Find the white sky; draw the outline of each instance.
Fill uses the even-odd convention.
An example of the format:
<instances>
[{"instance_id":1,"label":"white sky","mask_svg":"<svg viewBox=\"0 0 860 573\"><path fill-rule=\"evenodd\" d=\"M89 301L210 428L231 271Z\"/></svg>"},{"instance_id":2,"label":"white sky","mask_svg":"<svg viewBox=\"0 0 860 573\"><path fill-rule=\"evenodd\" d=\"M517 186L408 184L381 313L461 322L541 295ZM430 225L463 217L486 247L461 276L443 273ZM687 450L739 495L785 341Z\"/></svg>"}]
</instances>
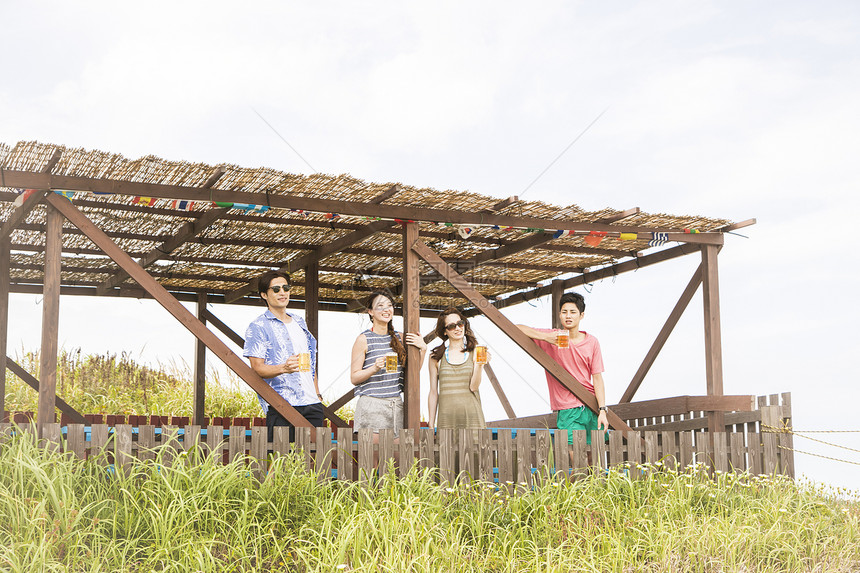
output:
<instances>
[{"instance_id":1,"label":"white sky","mask_svg":"<svg viewBox=\"0 0 860 573\"><path fill-rule=\"evenodd\" d=\"M144 7L106 2L1 3L0 142L33 140L139 156L268 167L299 173L347 173L363 179L543 200L591 209L610 207L759 221L728 240L720 258L725 393L732 394L792 392L796 429L857 430L859 306L851 297L860 285L848 224L859 207L860 4L852 1L651 2L440 3L285 3L151 2ZM618 400L699 261L692 256L591 285L584 328L602 340L610 403ZM88 352L127 351L149 362L191 359L193 338L154 303L66 297L61 304L61 344ZM637 395L638 399L705 393L701 298L698 294ZM519 416L547 412L544 374L489 324L478 319L476 326L494 351L494 364ZM323 316L321 385L331 400L349 387L345 372L351 342L364 325L356 316ZM849 465L798 453L798 470L816 480L856 488L860 482L860 454L795 438L796 448L855 462ZM38 348L40 321L39 296L12 296L10 351ZM505 310L513 321L547 326L551 315L545 300ZM241 334L258 309L215 307L213 311ZM588 124L606 110L593 127L524 194L524 190ZM500 418L503 412L488 383L481 391L488 420ZM858 449L860 433L814 436ZM303 156L304 162L256 115L255 109Z\"/></svg>"}]
</instances>

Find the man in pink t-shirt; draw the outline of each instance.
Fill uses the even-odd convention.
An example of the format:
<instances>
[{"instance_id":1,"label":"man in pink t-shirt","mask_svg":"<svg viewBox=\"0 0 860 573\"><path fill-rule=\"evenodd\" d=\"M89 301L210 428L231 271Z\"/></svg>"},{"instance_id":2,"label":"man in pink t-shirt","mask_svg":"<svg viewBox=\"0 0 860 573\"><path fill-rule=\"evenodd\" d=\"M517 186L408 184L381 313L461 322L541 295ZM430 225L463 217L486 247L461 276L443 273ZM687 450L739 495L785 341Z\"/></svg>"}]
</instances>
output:
<instances>
[{"instance_id":1,"label":"man in pink t-shirt","mask_svg":"<svg viewBox=\"0 0 860 573\"><path fill-rule=\"evenodd\" d=\"M567 329L569 333L569 348L561 348L557 346L557 332L551 329L537 329L523 325L517 325L523 333L535 340L536 344L574 377L586 389L596 396L600 414L596 415L586 406L567 388L548 372L546 372L551 408L557 412L557 428L568 430L568 441L572 444L572 430L587 430L587 442L591 444L591 430L608 429L604 382L602 374L604 369L600 346L595 337L579 329L580 320L584 317L585 305L583 296L577 293L566 293L560 298L559 319L563 329Z\"/></svg>"}]
</instances>

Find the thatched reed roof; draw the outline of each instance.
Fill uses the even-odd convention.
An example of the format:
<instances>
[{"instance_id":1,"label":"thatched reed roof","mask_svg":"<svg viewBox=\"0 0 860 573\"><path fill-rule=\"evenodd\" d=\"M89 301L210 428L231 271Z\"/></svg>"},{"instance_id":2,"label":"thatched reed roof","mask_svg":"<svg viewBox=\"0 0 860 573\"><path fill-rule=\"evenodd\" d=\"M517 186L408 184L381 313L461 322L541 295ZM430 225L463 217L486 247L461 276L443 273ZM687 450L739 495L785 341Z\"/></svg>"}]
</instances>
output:
<instances>
[{"instance_id":1,"label":"thatched reed roof","mask_svg":"<svg viewBox=\"0 0 860 573\"><path fill-rule=\"evenodd\" d=\"M648 251L654 232L672 233L674 239L694 229L704 236L726 230L729 220L606 209L592 211L534 201L507 200L465 191L420 188L400 183L369 183L348 175L296 175L271 169L170 161L151 156L131 160L116 154L23 141L11 147L0 143L0 219L9 220L17 194L25 188L75 191L71 202L134 258L156 258L146 268L161 284L174 293L227 294L248 283L265 269L290 266L294 282L293 299L304 298L305 269L289 265L375 223L381 229L319 259L319 298L335 310L379 287L400 292L403 242L401 220L410 219L420 223L420 236L434 251L454 265L484 296L495 299L536 287L556 277L624 261ZM62 283L68 292L92 294L100 284L106 294L140 296L130 278L121 283L122 290L104 286L119 269L83 234L66 221L63 234ZM37 206L11 234L13 290L26 291L42 284L45 208ZM430 309L466 303L454 289L422 263L422 274L429 278L421 288L421 306ZM184 233L189 222L206 221L195 235L168 248L171 238ZM212 201L263 205L265 212L217 206ZM176 200L194 200L191 210L179 209ZM597 247L589 245L597 240L591 232L606 234ZM537 245L527 249L517 243L530 238ZM559 230L574 231L571 236L551 238Z\"/></svg>"}]
</instances>

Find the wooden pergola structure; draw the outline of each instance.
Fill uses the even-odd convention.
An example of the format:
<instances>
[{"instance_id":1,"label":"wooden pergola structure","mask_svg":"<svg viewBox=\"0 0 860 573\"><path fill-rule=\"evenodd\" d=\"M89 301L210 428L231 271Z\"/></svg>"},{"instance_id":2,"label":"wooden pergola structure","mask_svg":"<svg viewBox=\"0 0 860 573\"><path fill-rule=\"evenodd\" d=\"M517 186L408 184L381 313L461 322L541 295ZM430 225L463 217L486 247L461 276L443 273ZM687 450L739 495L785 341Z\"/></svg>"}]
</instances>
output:
<instances>
[{"instance_id":1,"label":"wooden pergola structure","mask_svg":"<svg viewBox=\"0 0 860 573\"><path fill-rule=\"evenodd\" d=\"M39 391L38 428L53 422L56 406L77 422L84 418L55 395L60 295L153 298L196 337L194 424L203 420L206 347L297 427L309 424L206 326L213 326L241 345L241 338L207 309L207 303L259 304L254 281L264 269L278 268L292 272L291 306L305 309L308 327L318 337L319 311L353 311L370 290L388 289L396 296L408 331L418 331L419 316L436 316L441 309L455 305L471 316L484 315L594 410L596 399L523 334L499 310L507 306L551 294L555 303L565 289L690 254L702 260L621 400L629 403L700 283L703 287L707 396L701 408L709 412L709 430L724 430L723 411L736 409L738 401L723 395L717 257L727 232L756 222L644 213L640 209L589 211L511 197L503 200L474 193L413 188L407 185L369 183L344 175L295 175L268 169L169 161L150 156L131 160L115 154L23 141L12 147L0 144L0 413L4 405L6 367ZM33 379L7 356L9 293L43 293L43 313L40 379ZM405 390L405 425L419 428L419 369L408 369ZM351 391L325 410L334 426L346 425L333 412L353 397ZM515 415L491 369L488 375L511 419ZM627 433L627 424L610 411L610 425ZM196 316L180 302L196 302Z\"/></svg>"}]
</instances>

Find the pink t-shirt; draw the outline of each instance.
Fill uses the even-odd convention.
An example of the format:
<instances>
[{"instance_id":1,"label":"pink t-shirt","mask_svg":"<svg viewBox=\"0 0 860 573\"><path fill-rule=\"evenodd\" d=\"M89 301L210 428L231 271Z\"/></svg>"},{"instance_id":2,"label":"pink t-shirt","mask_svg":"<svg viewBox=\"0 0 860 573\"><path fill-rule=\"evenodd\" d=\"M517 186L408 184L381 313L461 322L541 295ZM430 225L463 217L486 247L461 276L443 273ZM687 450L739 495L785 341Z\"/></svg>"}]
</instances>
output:
<instances>
[{"instance_id":1,"label":"pink t-shirt","mask_svg":"<svg viewBox=\"0 0 860 573\"><path fill-rule=\"evenodd\" d=\"M569 348L559 348L555 345L541 340L534 340L537 345L566 370L590 392L594 394L592 375L596 373L603 373L604 367L599 343L596 338L584 331L580 331L586 336L580 343L571 344ZM583 404L573 393L548 372L546 372L551 409L555 411L564 409L577 408ZM551 332L551 329L535 329L542 332Z\"/></svg>"}]
</instances>

